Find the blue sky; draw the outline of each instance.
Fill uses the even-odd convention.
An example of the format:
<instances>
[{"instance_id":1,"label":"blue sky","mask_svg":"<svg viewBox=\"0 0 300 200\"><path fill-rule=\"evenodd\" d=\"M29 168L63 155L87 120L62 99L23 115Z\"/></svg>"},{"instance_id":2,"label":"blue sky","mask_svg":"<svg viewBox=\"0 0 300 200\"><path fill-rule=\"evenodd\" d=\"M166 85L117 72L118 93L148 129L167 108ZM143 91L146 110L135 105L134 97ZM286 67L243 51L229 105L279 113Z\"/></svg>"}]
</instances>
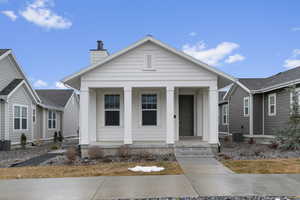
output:
<instances>
[{"instance_id":1,"label":"blue sky","mask_svg":"<svg viewBox=\"0 0 300 200\"><path fill-rule=\"evenodd\" d=\"M124 48L148 34L152 34L156 38L168 44L214 66L225 72L237 77L265 77L296 66L300 64L300 0L253 0L249 1L233 0L206 0L173 1L169 0L119 0L101 1L97 0L81 1L59 0L0 0L0 48L11 48L28 76L36 87L55 87L57 81L89 64L89 49L96 47L96 40L103 40L107 49L112 53Z\"/></svg>"}]
</instances>

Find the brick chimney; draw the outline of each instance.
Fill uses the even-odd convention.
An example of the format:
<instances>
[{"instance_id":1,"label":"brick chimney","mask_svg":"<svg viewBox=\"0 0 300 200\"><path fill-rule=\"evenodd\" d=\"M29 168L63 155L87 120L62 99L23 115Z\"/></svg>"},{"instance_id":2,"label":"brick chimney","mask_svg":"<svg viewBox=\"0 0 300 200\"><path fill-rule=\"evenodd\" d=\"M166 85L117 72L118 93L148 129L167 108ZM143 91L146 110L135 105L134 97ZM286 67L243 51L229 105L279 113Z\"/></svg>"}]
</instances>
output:
<instances>
[{"instance_id":1,"label":"brick chimney","mask_svg":"<svg viewBox=\"0 0 300 200\"><path fill-rule=\"evenodd\" d=\"M106 49L103 48L104 44L103 45L103 41L99 40L97 42L97 49L91 49L90 52L90 63L93 64L101 62L101 61L109 55Z\"/></svg>"}]
</instances>

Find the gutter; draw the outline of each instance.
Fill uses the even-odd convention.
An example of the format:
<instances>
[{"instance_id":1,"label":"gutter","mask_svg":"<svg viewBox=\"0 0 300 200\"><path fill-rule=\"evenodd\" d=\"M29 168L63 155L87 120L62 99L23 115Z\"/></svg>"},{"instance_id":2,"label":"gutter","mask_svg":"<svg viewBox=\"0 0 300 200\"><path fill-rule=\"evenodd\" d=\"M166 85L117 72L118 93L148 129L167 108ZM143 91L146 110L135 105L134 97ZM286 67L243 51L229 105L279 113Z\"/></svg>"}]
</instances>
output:
<instances>
[{"instance_id":1,"label":"gutter","mask_svg":"<svg viewBox=\"0 0 300 200\"><path fill-rule=\"evenodd\" d=\"M52 106L47 105L40 103L36 104L44 108L53 110L62 111L63 113L64 109L64 108Z\"/></svg>"}]
</instances>

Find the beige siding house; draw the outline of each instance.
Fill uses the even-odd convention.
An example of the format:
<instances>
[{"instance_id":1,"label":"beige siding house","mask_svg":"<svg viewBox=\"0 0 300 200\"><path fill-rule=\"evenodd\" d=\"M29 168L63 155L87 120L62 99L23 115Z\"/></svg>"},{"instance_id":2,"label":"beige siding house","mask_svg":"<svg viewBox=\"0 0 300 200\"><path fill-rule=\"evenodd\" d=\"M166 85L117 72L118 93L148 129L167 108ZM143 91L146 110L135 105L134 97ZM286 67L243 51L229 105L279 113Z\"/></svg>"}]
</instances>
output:
<instances>
[{"instance_id":1,"label":"beige siding house","mask_svg":"<svg viewBox=\"0 0 300 200\"><path fill-rule=\"evenodd\" d=\"M66 130L66 136L76 136L78 127L78 114L79 104L77 96L73 90L56 90L55 96L59 101L52 101L50 97L43 96L40 92L33 89L27 79L19 64L17 62L15 57L10 49L0 49L0 140L7 140L11 142L11 144L19 144L21 135L25 134L28 142L33 142L37 140L47 140L52 138L55 132ZM64 127L64 117L69 120Z\"/></svg>"},{"instance_id":2,"label":"beige siding house","mask_svg":"<svg viewBox=\"0 0 300 200\"><path fill-rule=\"evenodd\" d=\"M184 138L188 138L212 145L218 145L218 88L231 82L237 82L234 78L155 39L151 35L114 54L109 55L103 47L103 43L98 40L98 48L91 51L91 65L84 69L64 79L63 83L80 91L80 144L82 148L94 145L112 146L125 144L134 145L142 144L146 147L160 144L161 145L173 146Z\"/></svg>"}]
</instances>

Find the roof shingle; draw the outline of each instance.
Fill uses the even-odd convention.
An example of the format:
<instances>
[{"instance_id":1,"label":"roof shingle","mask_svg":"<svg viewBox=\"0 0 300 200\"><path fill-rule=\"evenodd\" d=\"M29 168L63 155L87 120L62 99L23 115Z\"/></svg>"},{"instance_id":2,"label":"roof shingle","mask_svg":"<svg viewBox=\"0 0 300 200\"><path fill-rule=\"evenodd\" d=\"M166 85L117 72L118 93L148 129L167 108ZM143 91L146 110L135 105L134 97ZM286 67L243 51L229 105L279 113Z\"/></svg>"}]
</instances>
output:
<instances>
[{"instance_id":1,"label":"roof shingle","mask_svg":"<svg viewBox=\"0 0 300 200\"><path fill-rule=\"evenodd\" d=\"M0 49L0 56L4 54L5 53L11 49Z\"/></svg>"},{"instance_id":2,"label":"roof shingle","mask_svg":"<svg viewBox=\"0 0 300 200\"><path fill-rule=\"evenodd\" d=\"M61 107L63 108L66 104L73 93L73 90L69 89L40 89L36 91L41 100L43 104L50 106Z\"/></svg>"},{"instance_id":3,"label":"roof shingle","mask_svg":"<svg viewBox=\"0 0 300 200\"><path fill-rule=\"evenodd\" d=\"M24 80L22 79L15 79L11 81L6 87L1 90L3 91L0 91L0 95L9 95L20 83Z\"/></svg>"}]
</instances>

